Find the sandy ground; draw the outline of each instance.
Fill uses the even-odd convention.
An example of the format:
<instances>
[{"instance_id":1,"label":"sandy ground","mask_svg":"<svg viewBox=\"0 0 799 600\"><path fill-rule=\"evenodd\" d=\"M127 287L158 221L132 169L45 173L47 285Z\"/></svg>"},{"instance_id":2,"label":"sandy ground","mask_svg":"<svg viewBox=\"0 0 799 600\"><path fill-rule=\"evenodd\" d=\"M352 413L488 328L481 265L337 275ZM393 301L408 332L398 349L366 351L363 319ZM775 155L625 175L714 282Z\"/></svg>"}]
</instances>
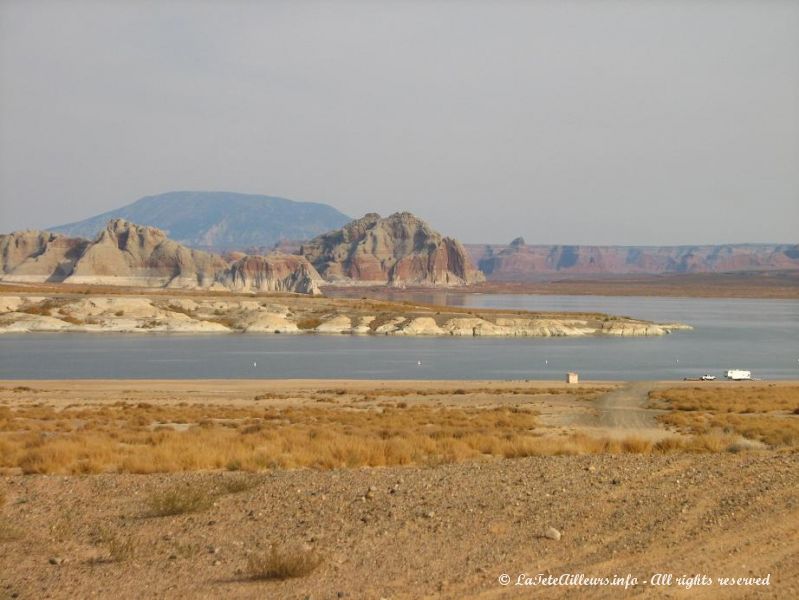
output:
<instances>
[{"instance_id":1,"label":"sandy ground","mask_svg":"<svg viewBox=\"0 0 799 600\"><path fill-rule=\"evenodd\" d=\"M458 390L487 390L496 391L526 389L533 396L549 389L576 390L606 386L622 386L625 382L584 380L578 384L567 384L562 381L530 380L357 380L335 379L245 379L147 380L143 379L129 380L76 379L72 380L0 380L0 402L43 402L57 407L79 402L98 404L125 401L149 401L158 403L185 402L230 405L262 405L264 402L253 400L256 395L267 393L286 397L268 400L271 405L293 405L314 402L309 396L321 390L343 389L348 397L366 392L420 392L420 396L407 398L411 402L427 403L439 401L430 392L452 393ZM457 403L496 404L496 396L489 392L457 398ZM649 382L649 387L662 384ZM15 389L25 388L25 394Z\"/></svg>"},{"instance_id":2,"label":"sandy ground","mask_svg":"<svg viewBox=\"0 0 799 600\"><path fill-rule=\"evenodd\" d=\"M235 474L201 473L165 476L11 477L2 482L10 502L3 512L21 532L21 539L0 544L0 595L24 598L142 598L384 598L671 597L716 598L755 597L792 598L799 594L799 465L794 455L716 455L529 458L426 468L361 469L337 471L278 471L258 476L255 488L218 498L214 506L197 514L147 518L144 499L151 490L177 483L195 486ZM520 575L582 573L595 577L634 576L642 582L657 573L738 577L771 575L770 586L760 588L707 586L685 591L676 586L656 589L642 583L631 589L550 587L544 590L499 585L499 576L508 573L514 583ZM264 551L271 543L308 545L322 556L322 564L307 577L277 581L249 581L246 572L248 554ZM96 539L101 529L134 541L133 556L111 562L107 545ZM559 542L543 537L549 526L563 534Z\"/></svg>"},{"instance_id":3,"label":"sandy ground","mask_svg":"<svg viewBox=\"0 0 799 600\"><path fill-rule=\"evenodd\" d=\"M274 470L256 473L203 472L149 475L111 474L79 476L5 476L0 481L4 504L0 509L0 599L13 598L599 598L635 597L700 598L799 598L799 458L792 452L750 451L738 453L700 454L561 456L487 460L435 466L318 470ZM644 408L647 390L666 383L621 383L592 402L565 395L536 396L535 391L566 384L555 382L485 382L261 381L0 381L0 401L60 405L147 401L161 403L194 402L245 405L265 391L281 396L268 402L293 404L313 401L305 396L320 389L343 388L350 394L379 389L412 388L416 391L529 387L544 424L554 428L667 435L654 420L657 411ZM280 580L253 581L247 563L273 546L286 556L311 551L322 560L307 576ZM214 490L213 503L193 513L156 517L148 513L148 498L172 488ZM590 577L638 578L634 586L515 586L524 574L536 580L541 575L583 574ZM767 577L769 586L721 586L716 577ZM459 401L481 406L491 402L491 392L452 396ZM679 576L708 576L713 583L688 589ZM441 395L405 396L408 403L441 402ZM671 586L653 586L656 574L672 574ZM247 483L235 492L224 485L233 480ZM559 540L544 537L550 526L562 534Z\"/></svg>"}]
</instances>

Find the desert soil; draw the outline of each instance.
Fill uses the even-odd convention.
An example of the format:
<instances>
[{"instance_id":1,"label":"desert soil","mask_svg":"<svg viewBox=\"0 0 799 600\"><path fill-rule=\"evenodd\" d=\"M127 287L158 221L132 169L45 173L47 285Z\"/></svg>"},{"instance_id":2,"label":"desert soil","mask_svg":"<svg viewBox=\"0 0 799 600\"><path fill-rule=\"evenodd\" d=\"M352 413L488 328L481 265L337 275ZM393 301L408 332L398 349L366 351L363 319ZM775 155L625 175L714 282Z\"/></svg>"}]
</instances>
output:
<instances>
[{"instance_id":1,"label":"desert soil","mask_svg":"<svg viewBox=\"0 0 799 600\"><path fill-rule=\"evenodd\" d=\"M424 468L359 469L335 471L278 471L254 475L255 488L218 497L212 507L194 514L165 517L146 517L146 497L154 490L174 485L203 486L238 473L192 473L163 476L108 475L67 477L11 477L2 482L10 503L2 512L21 533L21 538L0 544L0 588L7 598L155 598L465 598L588 597L795 598L799 592L799 464L793 455L723 455L550 457L519 459ZM653 588L642 583L633 589L549 587L545 590L499 585L498 576L509 573L514 582L520 574L582 573L600 577L631 574L642 581L657 573L719 577L772 576L769 587ZM271 544L308 546L319 554L323 562L308 576L280 581L249 581L247 555L265 551ZM132 554L114 562L102 537L111 534L133 540ZM550 526L563 534L559 541L542 537Z\"/></svg>"},{"instance_id":2,"label":"desert soil","mask_svg":"<svg viewBox=\"0 0 799 600\"><path fill-rule=\"evenodd\" d=\"M454 464L379 468L271 470L252 473L213 471L162 474L30 475L9 474L0 479L0 599L9 598L578 598L658 597L697 598L799 598L799 462L795 451L752 450L744 452L594 455L486 459ZM267 386L281 404L312 389L342 387L352 394L375 388L396 389L399 382L236 381L48 382L1 382L3 404L29 394L12 391L20 386L35 389L36 403L66 406L77 401L95 404L148 397L150 402L171 404L184 401L244 405ZM617 386L591 402L562 395L540 399L541 419L547 426L658 434L656 412L646 407L647 392L656 384L636 383ZM248 562L272 548L282 557L315 556L320 564L307 575L283 579L253 580ZM639 583L627 589L616 586L549 586L544 589L514 585L520 574L558 576L569 573L597 577L636 577ZM153 516L150 499L170 489L206 493L209 503L183 515ZM519 386L519 382L401 382L415 390ZM719 586L716 577L768 577L769 586ZM711 577L713 584L685 589L676 578L699 575ZM673 574L672 585L658 588L649 583L656 573ZM485 404L482 394L466 394L457 401ZM436 396L420 396L407 402L439 402ZM560 539L545 537L549 527L558 530ZM531 388L565 384L535 382ZM506 573L511 581L506 587L498 579Z\"/></svg>"}]
</instances>

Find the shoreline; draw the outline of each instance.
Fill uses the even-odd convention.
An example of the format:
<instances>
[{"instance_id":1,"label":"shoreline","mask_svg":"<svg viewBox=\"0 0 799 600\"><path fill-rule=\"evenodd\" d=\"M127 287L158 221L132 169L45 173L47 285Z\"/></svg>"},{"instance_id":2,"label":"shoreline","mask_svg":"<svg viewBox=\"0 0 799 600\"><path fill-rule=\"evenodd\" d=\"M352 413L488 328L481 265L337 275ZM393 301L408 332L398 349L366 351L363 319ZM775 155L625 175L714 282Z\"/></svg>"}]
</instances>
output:
<instances>
[{"instance_id":1,"label":"shoreline","mask_svg":"<svg viewBox=\"0 0 799 600\"><path fill-rule=\"evenodd\" d=\"M578 296L695 298L781 300L799 300L799 271L752 272L645 275L606 275L602 276L576 275L527 281L488 281L467 286L444 288L425 287L387 288L383 286L348 286L329 284L321 286L322 293L331 292L336 297L356 297L361 293L366 292L380 296L399 297L404 293L413 294L473 294L548 295Z\"/></svg>"},{"instance_id":2,"label":"shoreline","mask_svg":"<svg viewBox=\"0 0 799 600\"><path fill-rule=\"evenodd\" d=\"M722 273L700 273L648 275L640 274L547 276L526 281L505 281L493 280L464 286L410 286L393 288L372 283L359 283L348 285L326 282L320 286L321 290L333 292L333 297L360 298L363 294L394 295L426 293L433 294L459 293L468 294L557 295L572 296L710 298L777 300L799 300L799 271L785 270L781 271L753 271ZM237 292L232 290L145 288L92 284L0 281L0 294L10 293L21 294L51 293L83 295L87 294L168 296L175 295L190 297L199 295L219 298L288 297L306 295L289 292Z\"/></svg>"},{"instance_id":3,"label":"shoreline","mask_svg":"<svg viewBox=\"0 0 799 600\"><path fill-rule=\"evenodd\" d=\"M577 390L598 385L619 385L631 383L647 383L653 386L688 387L700 387L704 389L768 385L783 386L799 385L799 378L774 380L736 380L694 381L659 379L630 380L626 379L582 379L576 384L570 384L561 379L364 379L342 378L286 378L264 379L245 378L237 379L210 378L206 379L188 378L106 378L12 379L0 379L0 391L9 386L23 386L29 384L48 386L84 385L97 387L106 386L138 385L139 390L151 386L156 390L163 391L163 386L193 386L190 391L196 391L197 386L213 389L223 386L230 387L231 382L244 389L251 387L263 387L265 382L277 388L298 388L345 385L360 389L378 389L382 387L408 386L421 388L434 386L457 386L465 388L480 388L488 385L495 386L517 387L521 384L532 389L558 387Z\"/></svg>"}]
</instances>

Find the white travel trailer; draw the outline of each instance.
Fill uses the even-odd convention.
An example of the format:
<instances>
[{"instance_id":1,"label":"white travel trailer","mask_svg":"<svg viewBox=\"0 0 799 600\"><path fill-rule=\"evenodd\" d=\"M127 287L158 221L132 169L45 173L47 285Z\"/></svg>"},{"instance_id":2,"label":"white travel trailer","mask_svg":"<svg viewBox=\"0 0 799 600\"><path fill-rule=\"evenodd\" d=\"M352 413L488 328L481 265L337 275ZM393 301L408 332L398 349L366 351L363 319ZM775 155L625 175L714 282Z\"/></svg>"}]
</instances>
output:
<instances>
[{"instance_id":1,"label":"white travel trailer","mask_svg":"<svg viewBox=\"0 0 799 600\"><path fill-rule=\"evenodd\" d=\"M733 380L752 380L751 371L745 370L734 369L726 371L726 378Z\"/></svg>"}]
</instances>

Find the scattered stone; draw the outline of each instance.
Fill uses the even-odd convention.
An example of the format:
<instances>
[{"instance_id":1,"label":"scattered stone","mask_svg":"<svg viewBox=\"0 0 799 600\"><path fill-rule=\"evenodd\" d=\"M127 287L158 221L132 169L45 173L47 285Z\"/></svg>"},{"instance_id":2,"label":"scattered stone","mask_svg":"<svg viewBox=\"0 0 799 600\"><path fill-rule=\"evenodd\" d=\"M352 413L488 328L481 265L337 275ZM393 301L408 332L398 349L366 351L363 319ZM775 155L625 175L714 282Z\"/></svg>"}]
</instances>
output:
<instances>
[{"instance_id":1,"label":"scattered stone","mask_svg":"<svg viewBox=\"0 0 799 600\"><path fill-rule=\"evenodd\" d=\"M544 534L546 538L558 541L561 539L561 534L558 530L553 527L549 527Z\"/></svg>"},{"instance_id":2,"label":"scattered stone","mask_svg":"<svg viewBox=\"0 0 799 600\"><path fill-rule=\"evenodd\" d=\"M61 557L52 557L49 559L49 563L53 565L61 565L65 563L66 561L67 560Z\"/></svg>"}]
</instances>

